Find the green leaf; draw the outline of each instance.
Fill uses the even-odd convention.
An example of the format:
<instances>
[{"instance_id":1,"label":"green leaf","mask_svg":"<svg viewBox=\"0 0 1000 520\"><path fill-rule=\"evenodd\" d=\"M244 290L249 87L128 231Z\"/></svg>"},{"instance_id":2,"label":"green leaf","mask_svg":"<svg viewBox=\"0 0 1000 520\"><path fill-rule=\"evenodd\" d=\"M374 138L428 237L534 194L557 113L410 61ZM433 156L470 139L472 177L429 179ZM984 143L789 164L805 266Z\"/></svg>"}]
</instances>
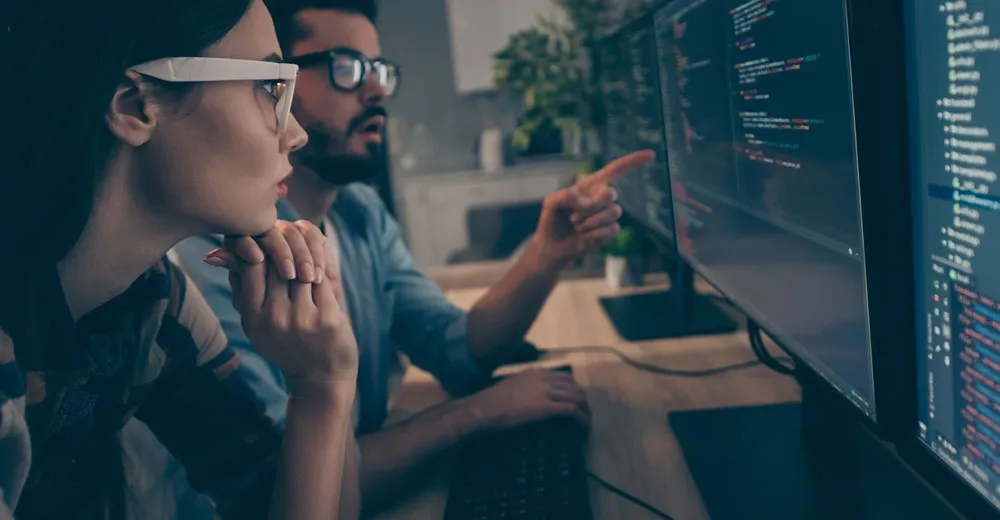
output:
<instances>
[{"instance_id":1,"label":"green leaf","mask_svg":"<svg viewBox=\"0 0 1000 520\"><path fill-rule=\"evenodd\" d=\"M638 247L638 241L635 235L635 231L631 227L625 226L620 231L613 240L606 245L602 250L607 255L626 257L635 253Z\"/></svg>"},{"instance_id":2,"label":"green leaf","mask_svg":"<svg viewBox=\"0 0 1000 520\"><path fill-rule=\"evenodd\" d=\"M525 111L520 128L522 135L516 139L525 150L530 144L531 133L543 122L580 130L593 128L601 123L595 119L603 118L602 100L594 70L594 62L599 56L596 45L600 38L626 21L636 9L650 4L650 0L553 0L564 11L565 17L537 16L534 24L511 35L505 46L494 54L494 82L498 88L523 94Z\"/></svg>"},{"instance_id":3,"label":"green leaf","mask_svg":"<svg viewBox=\"0 0 1000 520\"><path fill-rule=\"evenodd\" d=\"M597 160L595 156L590 156L582 159L575 164L574 170L577 174L581 174L588 175L593 172L597 170Z\"/></svg>"},{"instance_id":4,"label":"green leaf","mask_svg":"<svg viewBox=\"0 0 1000 520\"><path fill-rule=\"evenodd\" d=\"M523 128L519 127L514 130L512 137L512 147L519 152L525 152L530 148L531 140L530 132L525 131Z\"/></svg>"}]
</instances>

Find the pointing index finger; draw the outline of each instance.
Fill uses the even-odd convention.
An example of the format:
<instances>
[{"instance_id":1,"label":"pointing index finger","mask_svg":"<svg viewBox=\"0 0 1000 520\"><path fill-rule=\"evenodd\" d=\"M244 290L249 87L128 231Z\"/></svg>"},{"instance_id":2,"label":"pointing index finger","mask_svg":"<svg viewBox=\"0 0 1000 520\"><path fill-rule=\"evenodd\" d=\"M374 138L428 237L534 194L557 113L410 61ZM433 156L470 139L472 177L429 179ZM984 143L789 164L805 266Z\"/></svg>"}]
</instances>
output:
<instances>
[{"instance_id":1,"label":"pointing index finger","mask_svg":"<svg viewBox=\"0 0 1000 520\"><path fill-rule=\"evenodd\" d=\"M582 179L577 185L585 194L591 195L591 191L597 188L604 187L614 180L632 171L653 161L655 157L655 153L651 150L640 150L626 155L615 160L608 164L598 171Z\"/></svg>"}]
</instances>

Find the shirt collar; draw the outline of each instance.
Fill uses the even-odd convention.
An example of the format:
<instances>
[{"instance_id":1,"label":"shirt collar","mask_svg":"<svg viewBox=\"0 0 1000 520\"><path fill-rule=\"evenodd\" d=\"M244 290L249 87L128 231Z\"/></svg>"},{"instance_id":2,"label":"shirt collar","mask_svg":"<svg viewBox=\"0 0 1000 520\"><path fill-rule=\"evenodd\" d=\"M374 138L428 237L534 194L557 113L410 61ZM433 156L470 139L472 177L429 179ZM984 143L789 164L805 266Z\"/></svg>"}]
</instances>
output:
<instances>
[{"instance_id":1,"label":"shirt collar","mask_svg":"<svg viewBox=\"0 0 1000 520\"><path fill-rule=\"evenodd\" d=\"M340 192L327 213L327 217L336 224L338 215L353 233L361 233L366 224L366 218L364 214L358 211L357 202L349 195L349 191L357 188L348 185L340 188ZM285 198L278 201L276 205L277 219L293 222L302 218L289 200ZM343 229L337 230L343 232Z\"/></svg>"},{"instance_id":2,"label":"shirt collar","mask_svg":"<svg viewBox=\"0 0 1000 520\"><path fill-rule=\"evenodd\" d=\"M17 364L23 369L29 371L68 370L73 371L86 369L89 365L89 357L85 342L88 337L118 333L132 325L138 326L139 321L133 318L139 311L149 309L148 304L169 294L169 278L166 273L165 265L162 261L158 266L143 274L123 293L88 314L75 323L70 312L58 273L55 266L30 273L21 279L16 292L21 298L8 299L15 305L10 309L13 319L3 327L13 342Z\"/></svg>"},{"instance_id":3,"label":"shirt collar","mask_svg":"<svg viewBox=\"0 0 1000 520\"><path fill-rule=\"evenodd\" d=\"M16 307L10 309L13 319L5 326L13 343L16 361L24 370L68 369L81 368L85 362L84 352L77 347L77 339L73 320L66 301L55 265L48 268L36 270L26 274L20 280L16 298L9 299Z\"/></svg>"}]
</instances>

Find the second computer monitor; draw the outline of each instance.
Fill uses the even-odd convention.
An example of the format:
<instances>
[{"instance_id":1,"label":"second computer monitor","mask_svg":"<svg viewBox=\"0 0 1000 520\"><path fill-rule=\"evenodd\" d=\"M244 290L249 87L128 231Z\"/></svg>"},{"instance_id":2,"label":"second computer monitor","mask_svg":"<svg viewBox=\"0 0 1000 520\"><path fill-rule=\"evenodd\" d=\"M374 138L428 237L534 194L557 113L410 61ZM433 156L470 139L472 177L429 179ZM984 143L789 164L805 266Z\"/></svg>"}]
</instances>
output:
<instances>
[{"instance_id":1,"label":"second computer monitor","mask_svg":"<svg viewBox=\"0 0 1000 520\"><path fill-rule=\"evenodd\" d=\"M1000 4L989 1L931 3L907 0L905 20L908 34L909 99L910 106L916 283L916 343L910 353L916 357L916 424L912 425L922 450L936 459L935 470L947 468L981 499L959 492L950 496L960 506L983 507L967 511L969 518L995 518L1000 512L1000 261L1000 241L992 235L1000 224L1000 198L996 193L996 154L1000 103L993 88L1000 78L1000 41L990 30L1000 17ZM926 476L937 480L938 470Z\"/></svg>"},{"instance_id":2,"label":"second computer monitor","mask_svg":"<svg viewBox=\"0 0 1000 520\"><path fill-rule=\"evenodd\" d=\"M606 113L605 136L605 156L610 161L636 150L649 149L657 153L653 163L618 180L614 186L619 192L621 205L628 216L643 227L652 240L662 248L673 251L675 238L673 209L668 178L657 63L656 41L651 16L639 19L604 40L601 49L601 82Z\"/></svg>"},{"instance_id":3,"label":"second computer monitor","mask_svg":"<svg viewBox=\"0 0 1000 520\"><path fill-rule=\"evenodd\" d=\"M682 257L792 353L841 392L872 420L876 414L869 334L847 16L844 0L676 0L654 12L678 247Z\"/></svg>"}]
</instances>

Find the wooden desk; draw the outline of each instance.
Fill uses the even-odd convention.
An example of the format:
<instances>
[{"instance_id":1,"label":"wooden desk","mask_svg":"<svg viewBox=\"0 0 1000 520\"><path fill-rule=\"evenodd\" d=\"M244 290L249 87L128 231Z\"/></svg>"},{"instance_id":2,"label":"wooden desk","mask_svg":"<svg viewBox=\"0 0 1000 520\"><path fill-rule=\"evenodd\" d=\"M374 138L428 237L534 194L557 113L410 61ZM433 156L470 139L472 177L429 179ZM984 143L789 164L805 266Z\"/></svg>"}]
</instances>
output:
<instances>
[{"instance_id":1,"label":"wooden desk","mask_svg":"<svg viewBox=\"0 0 1000 520\"><path fill-rule=\"evenodd\" d=\"M607 481L680 520L708 519L706 510L666 418L669 411L752 405L796 401L801 397L795 381L761 366L708 378L686 379L659 376L630 368L610 354L571 354L548 361L545 365L572 363L576 379L586 388L593 414L593 426L586 455L589 469ZM597 297L614 294L602 280L577 280L560 282L527 338L542 348L554 349L578 346L613 346L639 361L679 369L704 369L753 359L745 333L632 344L621 340L601 308ZM378 517L382 519L442 519L449 487L450 460L442 460L441 467L426 484L423 491ZM397 403L397 416L411 414L447 398L428 374L410 368ZM647 520L654 516L591 482L591 499L596 519ZM486 289L451 290L447 296L458 305L468 309Z\"/></svg>"}]
</instances>

